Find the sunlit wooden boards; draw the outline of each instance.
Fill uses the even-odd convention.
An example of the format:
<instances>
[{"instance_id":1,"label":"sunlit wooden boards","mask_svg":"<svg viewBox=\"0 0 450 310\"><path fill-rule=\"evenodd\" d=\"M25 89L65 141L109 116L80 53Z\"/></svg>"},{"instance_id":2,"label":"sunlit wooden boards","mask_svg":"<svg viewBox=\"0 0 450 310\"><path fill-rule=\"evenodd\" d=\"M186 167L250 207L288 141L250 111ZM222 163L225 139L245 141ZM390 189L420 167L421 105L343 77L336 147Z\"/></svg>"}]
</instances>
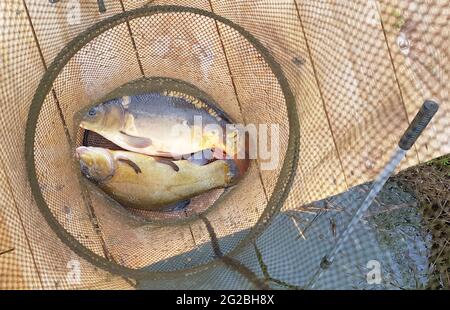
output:
<instances>
[{"instance_id":1,"label":"sunlit wooden boards","mask_svg":"<svg viewBox=\"0 0 450 310\"><path fill-rule=\"evenodd\" d=\"M22 73L27 64L18 62L19 57L29 56L29 65L34 66L40 71L42 71L37 55L26 54L27 47L33 46L33 39L30 33L27 33L28 25L22 6L11 1L1 1L0 6L0 99L2 109L0 116L0 139L2 147L0 151L0 251L0 288L7 289L42 288L27 239L26 230L21 221L17 203L13 194L13 187L21 187L11 182L11 174L17 170L23 169L24 162L18 158L10 159L11 153L23 151L17 142L23 139L22 134L12 126L15 119L25 118L25 108L21 111L17 108L10 112L6 110L24 99L23 94L29 93L28 84L20 83L23 78Z\"/></svg>"},{"instance_id":2,"label":"sunlit wooden boards","mask_svg":"<svg viewBox=\"0 0 450 310\"><path fill-rule=\"evenodd\" d=\"M11 188L3 167L0 167L0 289L38 289L42 288L39 278L27 240L19 215L17 211L17 207L11 192Z\"/></svg>"},{"instance_id":3,"label":"sunlit wooden boards","mask_svg":"<svg viewBox=\"0 0 450 310\"><path fill-rule=\"evenodd\" d=\"M103 19L122 12L120 1L114 0L105 0L104 3L106 8L106 12L100 12L97 1L83 1L73 0L59 1L55 3L50 3L50 1L30 0L25 0L29 13L42 53L47 64L49 65L60 51L64 47L77 35L95 23Z\"/></svg>"},{"instance_id":4,"label":"sunlit wooden boards","mask_svg":"<svg viewBox=\"0 0 450 310\"><path fill-rule=\"evenodd\" d=\"M311 50L311 58L314 64L319 84L335 141L342 163L348 186L353 186L373 179L386 163L399 138L408 125L405 108L395 76L375 2L371 1L354 1L348 2L326 1L308 1L296 1L306 37ZM417 155L413 149L408 159L403 163L403 167L417 163Z\"/></svg>"},{"instance_id":5,"label":"sunlit wooden boards","mask_svg":"<svg viewBox=\"0 0 450 310\"><path fill-rule=\"evenodd\" d=\"M0 74L2 78L0 84L0 97L2 104L2 112L0 116L0 136L2 147L0 154L0 158L5 177L1 179L2 197L2 226L2 240L5 240L5 245L12 246L17 250L17 254L12 251L5 254L0 259L2 266L2 275L10 276L17 274L17 283L6 281L6 285L14 287L53 288L85 288L100 282L110 282L117 286L130 287L125 281L97 269L77 256L61 242L47 224L37 207L32 196L25 167L24 142L24 130L30 104L39 80L45 71L31 29L25 8L20 1L2 1L0 5L0 26L2 30L0 37L1 55ZM10 255L20 255L14 264L3 263ZM71 277L73 269L79 276ZM20 268L21 277L15 268ZM17 212L13 212L15 204ZM36 265L36 271L32 266Z\"/></svg>"},{"instance_id":6,"label":"sunlit wooden boards","mask_svg":"<svg viewBox=\"0 0 450 310\"><path fill-rule=\"evenodd\" d=\"M242 122L242 117L232 84L225 58L214 20L200 15L181 13L165 13L154 16L144 17L130 21L130 27L136 44L137 50L144 72L146 76L161 76L183 80L196 86L208 94L237 122ZM191 6L205 10L210 11L210 7L207 0L193 2ZM124 1L124 6L126 10L136 7L138 1ZM172 4L176 3L180 5L179 1L155 1L151 5Z\"/></svg>"},{"instance_id":7,"label":"sunlit wooden boards","mask_svg":"<svg viewBox=\"0 0 450 310\"><path fill-rule=\"evenodd\" d=\"M202 9L210 12L210 8L208 0L191 0L187 1L171 0L122 0L124 6L127 11L145 6L168 5L172 5L185 6Z\"/></svg>"},{"instance_id":8,"label":"sunlit wooden boards","mask_svg":"<svg viewBox=\"0 0 450 310\"><path fill-rule=\"evenodd\" d=\"M98 255L105 256L102 248L102 244L99 236L95 231L87 208L87 204L80 191L76 170L71 167L71 159L73 155L66 137L61 118L51 94L44 103L40 113L36 129L36 136L35 161L37 176L43 196L53 214L66 230L76 237L83 245Z\"/></svg>"},{"instance_id":9,"label":"sunlit wooden boards","mask_svg":"<svg viewBox=\"0 0 450 310\"><path fill-rule=\"evenodd\" d=\"M392 1L380 0L378 5L392 57L409 118L411 121L425 99L435 99L440 105L440 109L430 125L416 144L420 161L423 162L441 155L450 153L450 107L449 98L450 82L449 78L450 72L450 1L446 0L420 1L415 0L409 1Z\"/></svg>"},{"instance_id":10,"label":"sunlit wooden boards","mask_svg":"<svg viewBox=\"0 0 450 310\"><path fill-rule=\"evenodd\" d=\"M73 116L75 112L87 105L101 98L109 92L130 80L142 77L126 24L123 24L114 31L106 32L94 40L95 44L88 44L73 58L59 75L53 86L62 111L65 122L72 138L74 138ZM122 12L121 1L105 1L106 12L100 12L96 1L83 2L77 1L61 1L57 3L51 3L47 1L27 0L26 2L39 46L47 66L53 61L56 56L74 37L94 24L106 18Z\"/></svg>"},{"instance_id":11,"label":"sunlit wooden boards","mask_svg":"<svg viewBox=\"0 0 450 310\"><path fill-rule=\"evenodd\" d=\"M297 207L306 202L320 199L329 195L346 189L342 170L333 141L326 114L309 55L295 3L291 1L274 2L270 1L236 1L232 2L212 0L214 12L227 18L239 24L252 34L266 46L281 66L295 96L300 126L300 159L295 180L285 208ZM285 105L285 102L276 102L269 96L274 92L269 88L265 94L258 82L265 77L247 75L247 80L253 80L254 88L251 93L261 97L254 101L268 101L267 106ZM248 93L247 85L245 80L237 80L236 84L239 96ZM243 56L240 63L230 61L232 69L237 70L247 62ZM324 165L323 161L326 156L332 164ZM285 122L285 115L279 122ZM272 80L274 88L277 82ZM262 117L265 112L259 111ZM231 49L230 54L234 53Z\"/></svg>"}]
</instances>

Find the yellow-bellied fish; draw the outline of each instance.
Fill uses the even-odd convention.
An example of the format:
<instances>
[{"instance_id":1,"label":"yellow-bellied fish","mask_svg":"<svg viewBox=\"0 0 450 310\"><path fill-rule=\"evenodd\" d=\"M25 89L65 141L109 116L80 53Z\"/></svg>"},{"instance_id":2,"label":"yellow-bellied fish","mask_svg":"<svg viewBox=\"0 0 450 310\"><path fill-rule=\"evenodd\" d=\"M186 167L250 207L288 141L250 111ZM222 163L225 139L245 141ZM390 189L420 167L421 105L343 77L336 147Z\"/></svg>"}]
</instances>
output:
<instances>
[{"instance_id":1,"label":"yellow-bellied fish","mask_svg":"<svg viewBox=\"0 0 450 310\"><path fill-rule=\"evenodd\" d=\"M226 130L227 124L231 124L228 118L222 111L188 95L176 92L167 92L163 93L149 93L113 99L92 107L84 116L80 124L82 128L96 132L126 150L149 155L174 158L209 150L221 157L229 139L226 135L234 136L238 134Z\"/></svg>"},{"instance_id":2,"label":"yellow-bellied fish","mask_svg":"<svg viewBox=\"0 0 450 310\"><path fill-rule=\"evenodd\" d=\"M142 154L126 151L113 151L104 148L80 146L76 150L76 156L79 160L82 174L95 183L106 193L114 199L125 206L150 210L159 210L168 205L185 200L212 189L233 186L239 173L234 161L230 159L224 160L217 160L206 165L201 166L186 160L173 161L165 158L157 158Z\"/></svg>"}]
</instances>

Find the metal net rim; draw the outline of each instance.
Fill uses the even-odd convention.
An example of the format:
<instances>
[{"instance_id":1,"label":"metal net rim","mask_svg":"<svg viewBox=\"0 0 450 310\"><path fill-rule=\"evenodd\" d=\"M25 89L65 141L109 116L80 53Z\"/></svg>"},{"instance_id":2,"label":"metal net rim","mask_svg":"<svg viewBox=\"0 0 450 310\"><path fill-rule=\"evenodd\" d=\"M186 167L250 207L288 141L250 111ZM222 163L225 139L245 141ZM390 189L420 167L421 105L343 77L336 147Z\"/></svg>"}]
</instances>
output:
<instances>
[{"instance_id":1,"label":"metal net rim","mask_svg":"<svg viewBox=\"0 0 450 310\"><path fill-rule=\"evenodd\" d=\"M276 184L272 194L262 214L247 236L226 255L233 256L249 243L256 239L261 232L270 224L270 220L282 207L290 191L296 173L299 156L300 131L297 110L294 96L281 67L265 46L249 32L234 22L211 12L191 7L170 5L139 8L121 13L105 19L93 25L74 38L62 49L44 74L37 88L29 109L25 131L25 150L26 168L31 191L38 207L45 220L61 241L82 258L96 266L111 273L136 279L149 278L166 278L176 276L183 272L192 272L216 265L219 261L215 260L194 267L172 271L149 271L129 268L109 260L96 254L84 246L60 224L48 206L44 198L37 178L35 162L35 140L36 128L41 108L47 96L52 89L53 83L63 68L76 53L92 40L116 26L134 19L161 13L189 13L207 17L223 24L235 30L249 42L261 55L277 79L285 99L289 126L289 135L285 158Z\"/></svg>"}]
</instances>

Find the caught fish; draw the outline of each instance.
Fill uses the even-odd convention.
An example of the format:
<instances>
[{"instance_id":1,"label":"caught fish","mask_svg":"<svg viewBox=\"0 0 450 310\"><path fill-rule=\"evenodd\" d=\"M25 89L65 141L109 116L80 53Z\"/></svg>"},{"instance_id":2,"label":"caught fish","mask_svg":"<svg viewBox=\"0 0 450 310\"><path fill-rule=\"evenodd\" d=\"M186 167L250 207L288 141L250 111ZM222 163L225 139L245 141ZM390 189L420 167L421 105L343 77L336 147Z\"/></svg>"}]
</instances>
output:
<instances>
[{"instance_id":1,"label":"caught fish","mask_svg":"<svg viewBox=\"0 0 450 310\"><path fill-rule=\"evenodd\" d=\"M227 124L231 124L225 114L218 109L185 94L174 92L144 94L113 99L92 107L83 117L80 124L82 128L95 132L124 149L135 152L154 156L178 158L186 158L205 151L210 152L209 159L216 158L222 158L227 149L227 144L237 136L236 131L226 130Z\"/></svg>"},{"instance_id":2,"label":"caught fish","mask_svg":"<svg viewBox=\"0 0 450 310\"><path fill-rule=\"evenodd\" d=\"M201 166L186 160L173 161L166 158L158 158L128 151L112 151L104 148L80 146L76 150L76 157L78 158L83 175L95 183L106 193L123 205L141 209L154 210L161 210L166 206L176 202L185 200L215 188L223 188L233 186L239 173L234 160L217 160L206 165Z\"/></svg>"}]
</instances>

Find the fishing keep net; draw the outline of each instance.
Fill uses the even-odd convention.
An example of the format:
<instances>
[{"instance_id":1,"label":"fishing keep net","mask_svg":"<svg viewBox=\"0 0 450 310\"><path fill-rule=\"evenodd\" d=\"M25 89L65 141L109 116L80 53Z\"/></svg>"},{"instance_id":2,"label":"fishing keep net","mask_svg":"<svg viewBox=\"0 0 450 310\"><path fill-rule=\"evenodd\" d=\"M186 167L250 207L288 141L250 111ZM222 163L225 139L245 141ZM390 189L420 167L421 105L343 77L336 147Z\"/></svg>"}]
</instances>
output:
<instances>
[{"instance_id":1,"label":"fishing keep net","mask_svg":"<svg viewBox=\"0 0 450 310\"><path fill-rule=\"evenodd\" d=\"M0 116L0 203L0 288L67 289L320 289L441 288L449 286L449 189L450 117L449 92L450 5L449 1L272 1L268 0L248 1L197 0L187 1L66 1L8 0L0 2L0 94L2 109ZM192 199L185 210L173 212L138 211L120 206L82 178L73 151L80 145L115 147L99 136L78 128L80 112L108 99L150 92L172 92L219 107L237 124L254 125L268 133L258 144L269 151L252 161L247 172L235 187L210 191ZM441 104L435 118L395 171L400 173L388 182L327 269L322 261L336 243L366 196L371 183L388 162L400 138L426 98Z\"/></svg>"}]
</instances>

